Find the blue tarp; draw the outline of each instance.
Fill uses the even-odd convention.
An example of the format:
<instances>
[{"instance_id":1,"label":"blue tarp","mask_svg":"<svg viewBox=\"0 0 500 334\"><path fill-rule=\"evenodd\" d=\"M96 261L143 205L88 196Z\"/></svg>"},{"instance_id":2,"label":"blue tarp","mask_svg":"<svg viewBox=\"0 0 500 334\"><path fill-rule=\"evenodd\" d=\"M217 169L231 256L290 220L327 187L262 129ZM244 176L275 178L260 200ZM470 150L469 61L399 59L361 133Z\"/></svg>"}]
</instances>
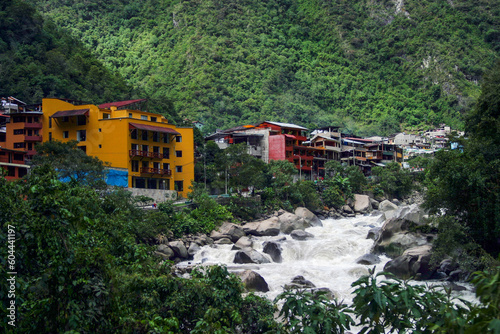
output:
<instances>
[{"instance_id":1,"label":"blue tarp","mask_svg":"<svg viewBox=\"0 0 500 334\"><path fill-rule=\"evenodd\" d=\"M106 182L108 185L122 187L128 187L128 172L127 170L123 170L113 169L109 168L107 173Z\"/></svg>"}]
</instances>

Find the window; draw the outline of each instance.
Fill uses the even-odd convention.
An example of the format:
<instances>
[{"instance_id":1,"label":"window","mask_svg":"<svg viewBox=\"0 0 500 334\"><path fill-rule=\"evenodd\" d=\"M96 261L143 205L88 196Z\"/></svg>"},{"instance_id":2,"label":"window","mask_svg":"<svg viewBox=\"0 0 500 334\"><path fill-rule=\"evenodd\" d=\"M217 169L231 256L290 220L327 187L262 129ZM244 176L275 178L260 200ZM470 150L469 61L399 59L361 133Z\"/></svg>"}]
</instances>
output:
<instances>
[{"instance_id":1,"label":"window","mask_svg":"<svg viewBox=\"0 0 500 334\"><path fill-rule=\"evenodd\" d=\"M151 120L152 122L156 122L157 121L157 117L151 117Z\"/></svg>"},{"instance_id":2,"label":"window","mask_svg":"<svg viewBox=\"0 0 500 334\"><path fill-rule=\"evenodd\" d=\"M86 130L78 130L77 133L77 141L86 141Z\"/></svg>"},{"instance_id":3,"label":"window","mask_svg":"<svg viewBox=\"0 0 500 334\"><path fill-rule=\"evenodd\" d=\"M38 117L34 117L34 123L38 123L39 122L39 118Z\"/></svg>"},{"instance_id":4,"label":"window","mask_svg":"<svg viewBox=\"0 0 500 334\"><path fill-rule=\"evenodd\" d=\"M176 172L181 173L182 173L182 169L183 171L182 166L176 166Z\"/></svg>"},{"instance_id":5,"label":"window","mask_svg":"<svg viewBox=\"0 0 500 334\"><path fill-rule=\"evenodd\" d=\"M13 119L13 123L21 123L25 121L25 120L24 116L14 116Z\"/></svg>"},{"instance_id":6,"label":"window","mask_svg":"<svg viewBox=\"0 0 500 334\"><path fill-rule=\"evenodd\" d=\"M148 120L148 119L147 115L141 115L141 119L144 120Z\"/></svg>"},{"instance_id":7,"label":"window","mask_svg":"<svg viewBox=\"0 0 500 334\"><path fill-rule=\"evenodd\" d=\"M153 146L153 151L154 153L158 153L158 156L160 152L160 148L157 146Z\"/></svg>"},{"instance_id":8,"label":"window","mask_svg":"<svg viewBox=\"0 0 500 334\"><path fill-rule=\"evenodd\" d=\"M134 185L135 183L135 188L146 188L146 183L144 178L135 178L134 176L133 181Z\"/></svg>"},{"instance_id":9,"label":"window","mask_svg":"<svg viewBox=\"0 0 500 334\"><path fill-rule=\"evenodd\" d=\"M86 153L86 146L78 146L78 148L82 150L82 151Z\"/></svg>"},{"instance_id":10,"label":"window","mask_svg":"<svg viewBox=\"0 0 500 334\"><path fill-rule=\"evenodd\" d=\"M147 141L148 139L148 131L144 130L142 130L142 140L143 140Z\"/></svg>"},{"instance_id":11,"label":"window","mask_svg":"<svg viewBox=\"0 0 500 334\"><path fill-rule=\"evenodd\" d=\"M176 190L179 191L183 191L183 181L174 181L174 185Z\"/></svg>"},{"instance_id":12,"label":"window","mask_svg":"<svg viewBox=\"0 0 500 334\"><path fill-rule=\"evenodd\" d=\"M170 136L167 134L165 134L163 138L163 142L166 143L170 143Z\"/></svg>"},{"instance_id":13,"label":"window","mask_svg":"<svg viewBox=\"0 0 500 334\"><path fill-rule=\"evenodd\" d=\"M52 132L49 132L49 141L52 141Z\"/></svg>"},{"instance_id":14,"label":"window","mask_svg":"<svg viewBox=\"0 0 500 334\"><path fill-rule=\"evenodd\" d=\"M142 168L149 168L149 162L147 161L142 161Z\"/></svg>"},{"instance_id":15,"label":"window","mask_svg":"<svg viewBox=\"0 0 500 334\"><path fill-rule=\"evenodd\" d=\"M16 167L10 166L8 166L8 174L7 176L11 177L15 177L16 173Z\"/></svg>"},{"instance_id":16,"label":"window","mask_svg":"<svg viewBox=\"0 0 500 334\"><path fill-rule=\"evenodd\" d=\"M133 114L131 113L129 113L129 118L133 118Z\"/></svg>"},{"instance_id":17,"label":"window","mask_svg":"<svg viewBox=\"0 0 500 334\"><path fill-rule=\"evenodd\" d=\"M103 145L99 144L99 148L102 148L102 146Z\"/></svg>"},{"instance_id":18,"label":"window","mask_svg":"<svg viewBox=\"0 0 500 334\"><path fill-rule=\"evenodd\" d=\"M98 131L101 132L102 132L102 129L100 127Z\"/></svg>"},{"instance_id":19,"label":"window","mask_svg":"<svg viewBox=\"0 0 500 334\"><path fill-rule=\"evenodd\" d=\"M49 128L53 127L52 126L52 119L53 118L49 117Z\"/></svg>"},{"instance_id":20,"label":"window","mask_svg":"<svg viewBox=\"0 0 500 334\"><path fill-rule=\"evenodd\" d=\"M27 146L28 150L33 150L33 143L29 142L31 143L28 143L28 148Z\"/></svg>"},{"instance_id":21,"label":"window","mask_svg":"<svg viewBox=\"0 0 500 334\"><path fill-rule=\"evenodd\" d=\"M86 123L86 116L84 115L78 115L77 118L77 125L85 125Z\"/></svg>"},{"instance_id":22,"label":"window","mask_svg":"<svg viewBox=\"0 0 500 334\"><path fill-rule=\"evenodd\" d=\"M155 142L159 142L159 133L157 132L153 132L153 141Z\"/></svg>"},{"instance_id":23,"label":"window","mask_svg":"<svg viewBox=\"0 0 500 334\"><path fill-rule=\"evenodd\" d=\"M138 150L138 145L136 144L131 144L131 149L134 150Z\"/></svg>"},{"instance_id":24,"label":"window","mask_svg":"<svg viewBox=\"0 0 500 334\"><path fill-rule=\"evenodd\" d=\"M168 170L170 170L170 164L168 163L163 163L163 169Z\"/></svg>"},{"instance_id":25,"label":"window","mask_svg":"<svg viewBox=\"0 0 500 334\"><path fill-rule=\"evenodd\" d=\"M166 159L170 159L169 154L170 156L170 149L165 147L163 149L163 158Z\"/></svg>"},{"instance_id":26,"label":"window","mask_svg":"<svg viewBox=\"0 0 500 334\"><path fill-rule=\"evenodd\" d=\"M148 189L157 189L157 180L152 178L148 179Z\"/></svg>"},{"instance_id":27,"label":"window","mask_svg":"<svg viewBox=\"0 0 500 334\"><path fill-rule=\"evenodd\" d=\"M27 168L19 168L18 171L18 177L25 177L23 176L27 175Z\"/></svg>"},{"instance_id":28,"label":"window","mask_svg":"<svg viewBox=\"0 0 500 334\"><path fill-rule=\"evenodd\" d=\"M182 136L176 136L176 142L180 142L178 143L182 142Z\"/></svg>"},{"instance_id":29,"label":"window","mask_svg":"<svg viewBox=\"0 0 500 334\"><path fill-rule=\"evenodd\" d=\"M110 118L110 114L108 113L103 113L103 119L109 119Z\"/></svg>"},{"instance_id":30,"label":"window","mask_svg":"<svg viewBox=\"0 0 500 334\"><path fill-rule=\"evenodd\" d=\"M149 145L142 145L142 151L148 152L149 151L148 146Z\"/></svg>"},{"instance_id":31,"label":"window","mask_svg":"<svg viewBox=\"0 0 500 334\"><path fill-rule=\"evenodd\" d=\"M68 122L69 121L69 117L68 116L64 116L63 118L62 116L62 122Z\"/></svg>"},{"instance_id":32,"label":"window","mask_svg":"<svg viewBox=\"0 0 500 334\"><path fill-rule=\"evenodd\" d=\"M182 151L176 151L176 157L182 157Z\"/></svg>"},{"instance_id":33,"label":"window","mask_svg":"<svg viewBox=\"0 0 500 334\"><path fill-rule=\"evenodd\" d=\"M20 142L18 143L14 143L14 148L16 149L23 148L25 147L25 143L24 142Z\"/></svg>"},{"instance_id":34,"label":"window","mask_svg":"<svg viewBox=\"0 0 500 334\"><path fill-rule=\"evenodd\" d=\"M16 135L20 135L24 134L24 130L22 129L17 129L13 131L13 134Z\"/></svg>"},{"instance_id":35,"label":"window","mask_svg":"<svg viewBox=\"0 0 500 334\"><path fill-rule=\"evenodd\" d=\"M21 161L25 160L24 159L24 158L23 154L14 154L14 160Z\"/></svg>"},{"instance_id":36,"label":"window","mask_svg":"<svg viewBox=\"0 0 500 334\"><path fill-rule=\"evenodd\" d=\"M138 131L137 129L133 129L131 132L131 139L138 139Z\"/></svg>"},{"instance_id":37,"label":"window","mask_svg":"<svg viewBox=\"0 0 500 334\"><path fill-rule=\"evenodd\" d=\"M63 131L63 138L69 138L69 131Z\"/></svg>"},{"instance_id":38,"label":"window","mask_svg":"<svg viewBox=\"0 0 500 334\"><path fill-rule=\"evenodd\" d=\"M160 167L160 163L156 162L153 162L153 168L155 169L159 169Z\"/></svg>"},{"instance_id":39,"label":"window","mask_svg":"<svg viewBox=\"0 0 500 334\"><path fill-rule=\"evenodd\" d=\"M131 168L132 172L139 172L139 161L135 160L132 160L131 163Z\"/></svg>"}]
</instances>

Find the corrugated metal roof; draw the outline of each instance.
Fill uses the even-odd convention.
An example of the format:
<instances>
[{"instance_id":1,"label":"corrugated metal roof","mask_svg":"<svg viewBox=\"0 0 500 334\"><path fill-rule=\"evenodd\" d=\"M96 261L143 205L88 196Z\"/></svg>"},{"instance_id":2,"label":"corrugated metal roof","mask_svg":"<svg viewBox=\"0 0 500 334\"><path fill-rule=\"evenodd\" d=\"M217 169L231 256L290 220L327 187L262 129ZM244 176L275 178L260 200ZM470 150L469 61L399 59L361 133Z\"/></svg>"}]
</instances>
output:
<instances>
[{"instance_id":1,"label":"corrugated metal roof","mask_svg":"<svg viewBox=\"0 0 500 334\"><path fill-rule=\"evenodd\" d=\"M121 101L106 103L99 105L99 108L106 109L107 109L113 106L118 108L126 106L134 103L146 101L146 99L134 99L136 100L131 100Z\"/></svg>"},{"instance_id":2,"label":"corrugated metal roof","mask_svg":"<svg viewBox=\"0 0 500 334\"><path fill-rule=\"evenodd\" d=\"M56 118L72 116L84 115L88 113L89 111L89 109L78 109L76 110L69 110L59 111L53 114L50 118Z\"/></svg>"},{"instance_id":3,"label":"corrugated metal roof","mask_svg":"<svg viewBox=\"0 0 500 334\"><path fill-rule=\"evenodd\" d=\"M144 124L134 123L129 123L129 125L130 127L142 130L153 131L165 133L175 134L179 135L181 134L173 129L157 126L148 125Z\"/></svg>"},{"instance_id":4,"label":"corrugated metal roof","mask_svg":"<svg viewBox=\"0 0 500 334\"><path fill-rule=\"evenodd\" d=\"M282 127L289 128L294 128L302 130L308 130L307 128L296 125L295 124L285 123L275 122L267 121L264 123L267 123L275 125Z\"/></svg>"}]
</instances>

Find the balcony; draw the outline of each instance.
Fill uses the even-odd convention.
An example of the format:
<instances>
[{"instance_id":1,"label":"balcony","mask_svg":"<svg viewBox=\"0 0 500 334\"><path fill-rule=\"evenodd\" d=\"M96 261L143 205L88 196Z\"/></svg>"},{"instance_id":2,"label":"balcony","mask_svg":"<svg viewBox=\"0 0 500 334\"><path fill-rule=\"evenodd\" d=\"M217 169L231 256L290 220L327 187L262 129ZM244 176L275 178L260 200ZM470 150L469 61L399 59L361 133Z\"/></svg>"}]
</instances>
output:
<instances>
[{"instance_id":1,"label":"balcony","mask_svg":"<svg viewBox=\"0 0 500 334\"><path fill-rule=\"evenodd\" d=\"M164 158L164 154L157 152L152 152L137 150L129 150L129 156L132 157L137 157L135 156L150 158L162 159Z\"/></svg>"},{"instance_id":2,"label":"balcony","mask_svg":"<svg viewBox=\"0 0 500 334\"><path fill-rule=\"evenodd\" d=\"M24 129L42 129L42 123L24 123Z\"/></svg>"},{"instance_id":3,"label":"balcony","mask_svg":"<svg viewBox=\"0 0 500 334\"><path fill-rule=\"evenodd\" d=\"M27 142L41 142L42 140L42 136L37 135L33 135L31 136L25 136L25 139L23 139Z\"/></svg>"},{"instance_id":4,"label":"balcony","mask_svg":"<svg viewBox=\"0 0 500 334\"><path fill-rule=\"evenodd\" d=\"M169 169L150 168L148 167L141 167L141 173L146 174L166 175L169 176L171 175L171 170Z\"/></svg>"}]
</instances>

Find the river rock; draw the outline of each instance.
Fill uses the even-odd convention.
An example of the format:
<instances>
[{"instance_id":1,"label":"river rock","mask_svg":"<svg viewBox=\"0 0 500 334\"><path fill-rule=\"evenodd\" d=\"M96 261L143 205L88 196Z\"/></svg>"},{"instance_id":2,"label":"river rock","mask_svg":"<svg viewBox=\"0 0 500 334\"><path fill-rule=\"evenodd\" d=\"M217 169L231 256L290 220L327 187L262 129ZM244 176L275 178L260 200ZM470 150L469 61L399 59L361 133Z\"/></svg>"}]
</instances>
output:
<instances>
[{"instance_id":1,"label":"river rock","mask_svg":"<svg viewBox=\"0 0 500 334\"><path fill-rule=\"evenodd\" d=\"M156 252L155 253L156 255L168 260L173 258L175 255L173 250L168 246L164 244L160 244L162 245L159 245Z\"/></svg>"},{"instance_id":2,"label":"river rock","mask_svg":"<svg viewBox=\"0 0 500 334\"><path fill-rule=\"evenodd\" d=\"M291 283L284 286L285 289L300 289L313 288L317 287L311 282L312 281L306 280L303 276L299 275L292 279Z\"/></svg>"},{"instance_id":3,"label":"river rock","mask_svg":"<svg viewBox=\"0 0 500 334\"><path fill-rule=\"evenodd\" d=\"M270 263L271 261L266 257L257 251L252 249L245 249L236 252L233 262L238 264L251 263L259 264L264 263Z\"/></svg>"},{"instance_id":4,"label":"river rock","mask_svg":"<svg viewBox=\"0 0 500 334\"><path fill-rule=\"evenodd\" d=\"M304 219L308 227L319 226L323 226L323 225L320 219L313 213L308 209L304 207L297 207L294 214Z\"/></svg>"},{"instance_id":5,"label":"river rock","mask_svg":"<svg viewBox=\"0 0 500 334\"><path fill-rule=\"evenodd\" d=\"M374 208L376 210L380 209L379 208L379 206L380 202L372 198L369 198L370 203L373 209Z\"/></svg>"},{"instance_id":6,"label":"river rock","mask_svg":"<svg viewBox=\"0 0 500 334\"><path fill-rule=\"evenodd\" d=\"M346 204L347 205L342 206L342 211L347 214L354 214L354 212L350 206Z\"/></svg>"},{"instance_id":7,"label":"river rock","mask_svg":"<svg viewBox=\"0 0 500 334\"><path fill-rule=\"evenodd\" d=\"M381 229L380 227L374 227L369 230L366 239L368 239L377 240L379 237Z\"/></svg>"},{"instance_id":8,"label":"river rock","mask_svg":"<svg viewBox=\"0 0 500 334\"><path fill-rule=\"evenodd\" d=\"M246 291L250 292L253 291L264 292L268 292L269 288L267 283L262 276L254 271L250 270L246 270L237 274L240 278L242 281Z\"/></svg>"},{"instance_id":9,"label":"river rock","mask_svg":"<svg viewBox=\"0 0 500 334\"><path fill-rule=\"evenodd\" d=\"M188 254L191 256L195 255L201 248L196 242L191 242L191 243L188 249Z\"/></svg>"},{"instance_id":10,"label":"river rock","mask_svg":"<svg viewBox=\"0 0 500 334\"><path fill-rule=\"evenodd\" d=\"M280 223L278 217L273 217L264 221L248 223L243 225L242 228L245 233L257 236L277 236L280 232Z\"/></svg>"},{"instance_id":11,"label":"river rock","mask_svg":"<svg viewBox=\"0 0 500 334\"><path fill-rule=\"evenodd\" d=\"M393 211L398 209L398 206L394 204L388 200L383 200L385 201L380 202L378 210L384 212Z\"/></svg>"},{"instance_id":12,"label":"river rock","mask_svg":"<svg viewBox=\"0 0 500 334\"><path fill-rule=\"evenodd\" d=\"M220 233L231 240L232 242L236 242L241 237L246 235L246 234L241 227L235 224L227 222L225 222L219 227L218 232Z\"/></svg>"},{"instance_id":13,"label":"river rock","mask_svg":"<svg viewBox=\"0 0 500 334\"><path fill-rule=\"evenodd\" d=\"M373 265L381 262L380 258L377 255L373 254L365 254L354 261L358 264L367 265Z\"/></svg>"},{"instance_id":14,"label":"river rock","mask_svg":"<svg viewBox=\"0 0 500 334\"><path fill-rule=\"evenodd\" d=\"M283 233L288 234L292 232L294 230L302 230L306 228L306 223L304 219L294 214L289 212L285 212L285 213L279 216L278 218L280 225L280 231Z\"/></svg>"},{"instance_id":15,"label":"river rock","mask_svg":"<svg viewBox=\"0 0 500 334\"><path fill-rule=\"evenodd\" d=\"M214 242L214 244L222 245L225 244L230 244L234 243L229 238L225 237L220 239L219 239Z\"/></svg>"},{"instance_id":16,"label":"river rock","mask_svg":"<svg viewBox=\"0 0 500 334\"><path fill-rule=\"evenodd\" d=\"M293 239L298 240L306 240L314 237L315 236L310 233L300 230L293 230L290 235Z\"/></svg>"},{"instance_id":17,"label":"river rock","mask_svg":"<svg viewBox=\"0 0 500 334\"><path fill-rule=\"evenodd\" d=\"M263 244L263 252L270 255L273 261L277 263L281 263L282 261L282 255L281 257L282 250L281 245L274 241L268 241Z\"/></svg>"},{"instance_id":18,"label":"river rock","mask_svg":"<svg viewBox=\"0 0 500 334\"><path fill-rule=\"evenodd\" d=\"M188 258L188 253L186 248L183 242L181 241L171 241L173 242L169 242L169 244L170 248L174 251L175 255L176 256L182 259L184 259Z\"/></svg>"},{"instance_id":19,"label":"river rock","mask_svg":"<svg viewBox=\"0 0 500 334\"><path fill-rule=\"evenodd\" d=\"M367 212L371 209L371 205L369 197L369 196L366 195L356 194L354 196L354 211L356 212L363 213Z\"/></svg>"},{"instance_id":20,"label":"river rock","mask_svg":"<svg viewBox=\"0 0 500 334\"><path fill-rule=\"evenodd\" d=\"M233 247L233 249L241 249L252 248L253 244L253 241L248 237L246 236L244 236L239 239L238 240Z\"/></svg>"},{"instance_id":21,"label":"river rock","mask_svg":"<svg viewBox=\"0 0 500 334\"><path fill-rule=\"evenodd\" d=\"M384 271L390 272L400 279L405 279L414 278L418 280L424 280L430 278L433 273L430 269L430 262L432 245L425 245L408 249L400 256L388 262L384 267Z\"/></svg>"}]
</instances>

